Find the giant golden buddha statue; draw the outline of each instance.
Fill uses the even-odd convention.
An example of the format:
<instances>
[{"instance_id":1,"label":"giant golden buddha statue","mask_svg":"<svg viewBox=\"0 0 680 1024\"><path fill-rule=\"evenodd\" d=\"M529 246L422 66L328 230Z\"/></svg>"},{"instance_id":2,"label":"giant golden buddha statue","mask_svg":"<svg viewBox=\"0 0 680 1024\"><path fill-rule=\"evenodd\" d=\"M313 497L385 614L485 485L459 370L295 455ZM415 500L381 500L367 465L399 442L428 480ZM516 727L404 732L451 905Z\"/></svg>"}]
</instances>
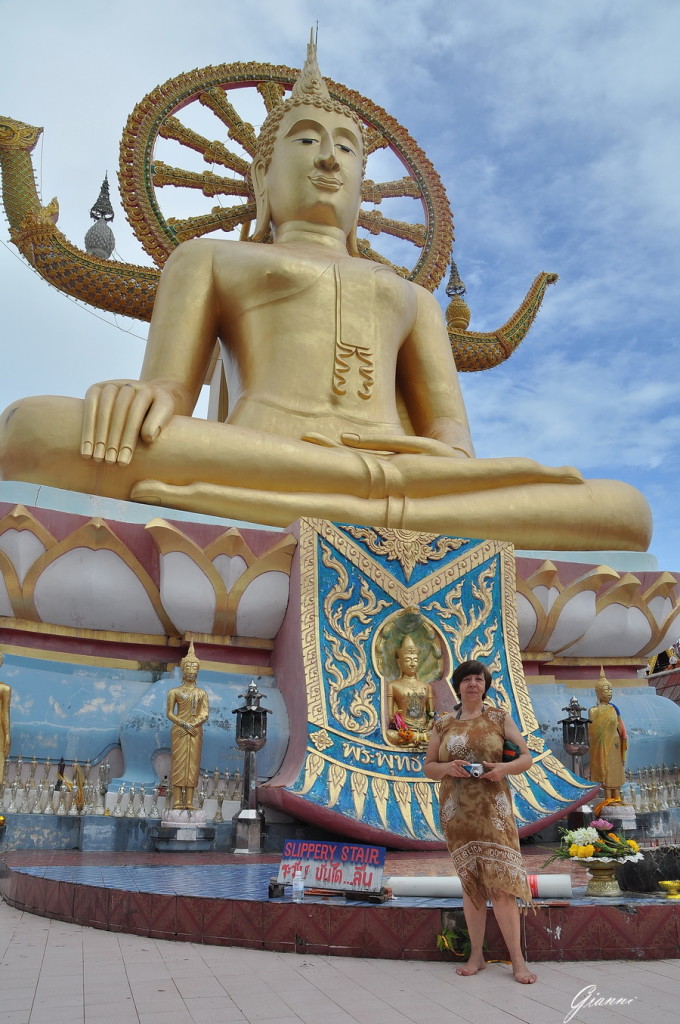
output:
<instances>
[{"instance_id":1,"label":"giant golden buddha statue","mask_svg":"<svg viewBox=\"0 0 680 1024\"><path fill-rule=\"evenodd\" d=\"M161 274L140 380L111 380L91 387L84 400L55 397L26 398L7 408L0 423L0 466L2 477L284 527L301 515L465 536L508 539L521 548L646 550L650 535L650 511L641 493L621 482L584 479L573 467L549 468L523 458L476 459L442 310L432 294L382 265L358 257L356 235L365 153L364 128L350 108L330 98L310 43L307 62L290 98L270 112L261 131L251 173L257 204L256 243L273 238L270 245L200 238L176 248ZM231 407L224 424L191 418L217 338L221 343Z\"/></svg>"}]
</instances>

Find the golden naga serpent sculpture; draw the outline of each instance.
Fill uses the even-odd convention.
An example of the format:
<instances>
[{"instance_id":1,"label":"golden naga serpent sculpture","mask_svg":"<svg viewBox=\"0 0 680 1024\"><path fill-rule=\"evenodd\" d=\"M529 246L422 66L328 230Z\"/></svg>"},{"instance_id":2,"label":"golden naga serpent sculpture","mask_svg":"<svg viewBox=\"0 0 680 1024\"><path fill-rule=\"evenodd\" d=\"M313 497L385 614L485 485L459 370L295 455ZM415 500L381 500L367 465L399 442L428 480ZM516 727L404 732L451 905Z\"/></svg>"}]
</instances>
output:
<instances>
[{"instance_id":1,"label":"golden naga serpent sculpture","mask_svg":"<svg viewBox=\"0 0 680 1024\"><path fill-rule=\"evenodd\" d=\"M256 212L248 170L256 142L255 128L241 117L231 100L256 94L265 114L280 101L300 73L293 68L257 63L233 63L186 72L157 87L136 106L124 129L120 150L119 182L122 203L134 233L157 266L149 267L108 260L89 254L71 243L57 227L58 200L41 207L30 156L43 130L0 116L0 162L4 204L10 227L10 239L39 274L58 289L96 308L146 321L150 320L161 266L181 241L215 232L239 229L245 242ZM389 149L408 172L403 178L387 181L364 180L359 225L391 251L386 235L414 246L418 254L412 269L397 265L363 239L358 239L361 256L390 266L398 273L434 292L447 270L453 242L452 214L441 179L420 147L394 118L367 98L327 78L330 96L349 105L367 126L369 154ZM454 297L447 310L448 332L457 366L460 371L479 371L504 362L524 339L535 318L548 285L557 280L556 274L541 273L536 277L518 310L495 332L468 331L469 311L461 298ZM159 198L176 188L176 195L202 196L219 201L209 212L180 218L164 216ZM198 154L221 173L169 166L155 156L158 140L169 140L179 154ZM185 123L185 109L195 104L211 112L219 123L219 134L232 142L212 141ZM391 219L374 208L383 200L399 200L399 210L408 209L408 200L418 200L413 209L422 210L424 223Z\"/></svg>"}]
</instances>

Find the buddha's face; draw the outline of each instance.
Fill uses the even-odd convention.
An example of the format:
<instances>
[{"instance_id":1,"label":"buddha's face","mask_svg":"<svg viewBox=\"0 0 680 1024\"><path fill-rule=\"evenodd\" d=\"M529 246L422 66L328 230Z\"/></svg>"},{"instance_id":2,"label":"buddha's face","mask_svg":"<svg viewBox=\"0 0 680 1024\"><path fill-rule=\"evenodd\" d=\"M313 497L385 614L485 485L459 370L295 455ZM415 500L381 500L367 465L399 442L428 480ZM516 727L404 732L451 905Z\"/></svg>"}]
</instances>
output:
<instances>
[{"instance_id":1,"label":"buddha's face","mask_svg":"<svg viewBox=\"0 0 680 1024\"><path fill-rule=\"evenodd\" d=\"M612 694L612 687L608 682L599 684L596 687L596 694L600 702L607 703L611 700Z\"/></svg>"},{"instance_id":2,"label":"buddha's face","mask_svg":"<svg viewBox=\"0 0 680 1024\"><path fill-rule=\"evenodd\" d=\"M184 661L182 668L182 679L185 684L191 684L195 683L198 675L199 667L199 663L194 660Z\"/></svg>"},{"instance_id":3,"label":"buddha's face","mask_svg":"<svg viewBox=\"0 0 680 1024\"><path fill-rule=\"evenodd\" d=\"M418 665L418 650L408 649L398 649L396 652L396 659L402 675L412 677L416 676Z\"/></svg>"},{"instance_id":4,"label":"buddha's face","mask_svg":"<svg viewBox=\"0 0 680 1024\"><path fill-rule=\"evenodd\" d=\"M253 175L256 189L263 188L268 196L273 224L278 228L290 221L303 221L340 228L347 237L356 223L360 203L363 155L361 141L355 124L351 119L337 112L311 106L300 105L285 112L279 128L267 172L254 164Z\"/></svg>"}]
</instances>

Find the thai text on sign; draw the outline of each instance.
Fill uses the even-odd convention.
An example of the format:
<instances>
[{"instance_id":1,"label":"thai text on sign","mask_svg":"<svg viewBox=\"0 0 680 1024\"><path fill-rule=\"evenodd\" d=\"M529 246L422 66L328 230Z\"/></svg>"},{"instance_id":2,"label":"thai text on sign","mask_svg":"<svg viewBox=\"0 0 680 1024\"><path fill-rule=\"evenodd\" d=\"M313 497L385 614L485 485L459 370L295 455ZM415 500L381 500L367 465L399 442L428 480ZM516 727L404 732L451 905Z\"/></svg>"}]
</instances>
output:
<instances>
[{"instance_id":1,"label":"thai text on sign","mask_svg":"<svg viewBox=\"0 0 680 1024\"><path fill-rule=\"evenodd\" d=\"M296 876L301 874L305 887L349 891L381 892L386 849L382 847L336 842L297 840L288 840L284 843L277 881L283 884L290 884Z\"/></svg>"}]
</instances>

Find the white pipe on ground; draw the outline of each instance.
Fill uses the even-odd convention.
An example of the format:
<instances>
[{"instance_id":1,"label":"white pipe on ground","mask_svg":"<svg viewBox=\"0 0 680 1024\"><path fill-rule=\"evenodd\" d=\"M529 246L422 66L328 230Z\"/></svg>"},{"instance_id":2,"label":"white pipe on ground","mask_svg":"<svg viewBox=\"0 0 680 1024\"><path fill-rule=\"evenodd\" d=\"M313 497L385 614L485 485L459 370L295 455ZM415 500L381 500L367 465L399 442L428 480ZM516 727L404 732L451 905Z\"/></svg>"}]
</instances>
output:
<instances>
[{"instance_id":1,"label":"white pipe on ground","mask_svg":"<svg viewBox=\"0 0 680 1024\"><path fill-rule=\"evenodd\" d=\"M462 898L462 888L458 876L392 876L383 880L383 885L390 887L395 896L431 898L443 897L450 898ZM533 898L556 898L572 896L571 876L567 874L527 875Z\"/></svg>"}]
</instances>

